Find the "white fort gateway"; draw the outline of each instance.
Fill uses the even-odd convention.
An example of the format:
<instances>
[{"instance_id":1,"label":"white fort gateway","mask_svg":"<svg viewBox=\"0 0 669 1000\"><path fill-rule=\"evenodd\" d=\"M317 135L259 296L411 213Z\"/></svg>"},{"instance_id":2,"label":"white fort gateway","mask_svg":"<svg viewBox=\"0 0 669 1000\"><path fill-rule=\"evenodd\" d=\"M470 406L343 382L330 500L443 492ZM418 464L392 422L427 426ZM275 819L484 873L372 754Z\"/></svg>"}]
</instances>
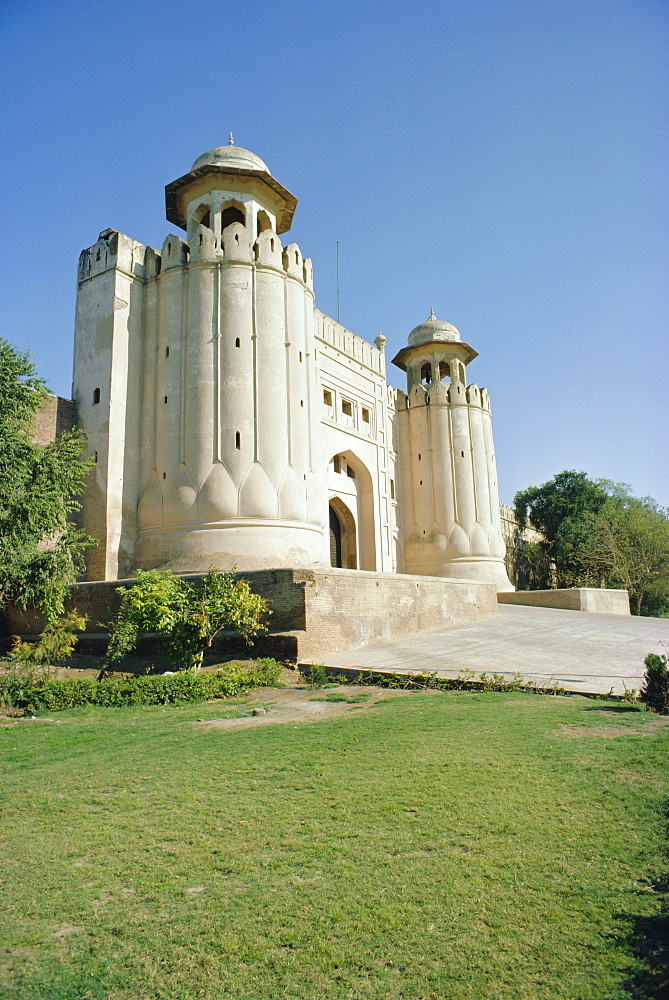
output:
<instances>
[{"instance_id":1,"label":"white fort gateway","mask_svg":"<svg viewBox=\"0 0 669 1000\"><path fill-rule=\"evenodd\" d=\"M241 570L335 567L493 583L497 591L513 591L505 570L489 398L486 390L467 383L466 366L477 355L454 327L432 315L409 334L407 344L392 361L408 374L406 394L387 385L383 336L370 344L319 311L314 304L312 266L295 243L284 246L279 237L290 229L297 199L274 178L258 155L229 144L202 154L189 172L166 187L167 219L188 236L168 235L160 252L113 230L104 231L95 245L82 253L79 265L73 387L78 422L96 459L94 479L84 499L84 525L101 542L89 555L89 579L110 581L129 576L135 568L167 568L184 573L236 566Z\"/></svg>"}]
</instances>

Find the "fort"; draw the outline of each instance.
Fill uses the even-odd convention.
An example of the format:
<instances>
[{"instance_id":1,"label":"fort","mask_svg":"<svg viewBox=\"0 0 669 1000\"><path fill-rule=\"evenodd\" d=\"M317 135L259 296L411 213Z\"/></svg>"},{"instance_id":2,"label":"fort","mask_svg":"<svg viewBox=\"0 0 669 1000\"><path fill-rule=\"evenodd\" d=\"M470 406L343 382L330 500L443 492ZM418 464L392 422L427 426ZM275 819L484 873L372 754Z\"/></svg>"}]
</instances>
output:
<instances>
[{"instance_id":1,"label":"fort","mask_svg":"<svg viewBox=\"0 0 669 1000\"><path fill-rule=\"evenodd\" d=\"M391 388L386 377L385 337L369 343L320 311L315 305L312 265L295 243L282 245L298 202L256 154L235 145L230 141L197 157L190 171L165 187L167 220L187 235L167 234L160 251L109 228L79 257L72 400L51 398L38 416L35 439L43 443L77 421L94 464L81 506L84 527L99 543L88 553L87 580L75 586L70 602L89 615L91 632L79 642L92 653L106 646L105 634L94 633L118 604L117 589L138 569L160 568L186 575L236 567L271 604L273 625L263 650L291 659L310 658L491 616L500 602L629 614L626 592L587 590L515 593L505 567L505 549L540 536L516 524L512 509L499 504L489 394L467 379L467 367L478 355L453 325L431 314L408 333L407 342L391 361L406 374L406 391ZM38 618L9 609L10 629L23 634L40 630Z\"/></svg>"},{"instance_id":2,"label":"fort","mask_svg":"<svg viewBox=\"0 0 669 1000\"><path fill-rule=\"evenodd\" d=\"M500 591L513 590L505 571L489 398L486 390L467 382L466 367L477 355L452 325L431 315L408 334L408 343L392 361L407 374L406 393L391 388L386 381L385 338L368 343L315 308L311 262L294 242L284 247L280 237L289 230L297 202L255 154L234 145L231 141L198 157L188 173L166 186L167 219L188 236L168 234L160 252L113 230L105 230L79 261L73 388L77 419L96 462L94 480L84 500L84 522L100 543L90 554L89 579L116 580L137 568L164 567L180 572L199 572L211 565L246 570L332 567L486 582Z\"/></svg>"}]
</instances>

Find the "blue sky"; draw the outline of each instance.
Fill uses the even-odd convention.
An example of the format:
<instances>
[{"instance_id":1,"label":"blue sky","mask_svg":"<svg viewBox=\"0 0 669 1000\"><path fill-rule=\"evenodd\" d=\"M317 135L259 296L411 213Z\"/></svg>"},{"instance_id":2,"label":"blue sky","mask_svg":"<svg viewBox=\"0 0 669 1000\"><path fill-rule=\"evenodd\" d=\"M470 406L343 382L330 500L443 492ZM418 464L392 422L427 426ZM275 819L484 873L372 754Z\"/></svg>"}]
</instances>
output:
<instances>
[{"instance_id":1,"label":"blue sky","mask_svg":"<svg viewBox=\"0 0 669 1000\"><path fill-rule=\"evenodd\" d=\"M293 0L288 5L255 0L71 3L2 0L0 14L3 49L3 207L0 243L4 337L31 353L53 391L69 395L76 268L79 252L110 226L158 248L171 227L164 218L164 185L186 172L197 155L234 135L236 143L256 151L299 200L291 237L314 262L317 305L336 316L335 245L340 243L341 321L370 341L383 330L390 360L433 306L480 354L467 371L492 397L501 500L568 467L631 484L633 491L669 505L667 418L669 203L669 4L660 0L448 0L408 4L387 0ZM389 379L402 388L404 375L398 369Z\"/></svg>"}]
</instances>

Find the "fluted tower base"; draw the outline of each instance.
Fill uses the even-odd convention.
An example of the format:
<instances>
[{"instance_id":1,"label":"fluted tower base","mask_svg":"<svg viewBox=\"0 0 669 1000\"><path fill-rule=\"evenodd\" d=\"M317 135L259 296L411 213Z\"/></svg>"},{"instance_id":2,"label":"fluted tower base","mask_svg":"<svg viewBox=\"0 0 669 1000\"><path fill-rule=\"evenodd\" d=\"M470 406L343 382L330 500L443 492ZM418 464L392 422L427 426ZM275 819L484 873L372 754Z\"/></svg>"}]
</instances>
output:
<instances>
[{"instance_id":1,"label":"fluted tower base","mask_svg":"<svg viewBox=\"0 0 669 1000\"><path fill-rule=\"evenodd\" d=\"M329 566L329 555L322 526L297 522L240 518L212 524L200 523L195 527L169 529L140 532L137 544L137 568L151 568L170 569L176 572L200 572L212 566L225 571L234 567L243 571L280 568L316 568Z\"/></svg>"}]
</instances>

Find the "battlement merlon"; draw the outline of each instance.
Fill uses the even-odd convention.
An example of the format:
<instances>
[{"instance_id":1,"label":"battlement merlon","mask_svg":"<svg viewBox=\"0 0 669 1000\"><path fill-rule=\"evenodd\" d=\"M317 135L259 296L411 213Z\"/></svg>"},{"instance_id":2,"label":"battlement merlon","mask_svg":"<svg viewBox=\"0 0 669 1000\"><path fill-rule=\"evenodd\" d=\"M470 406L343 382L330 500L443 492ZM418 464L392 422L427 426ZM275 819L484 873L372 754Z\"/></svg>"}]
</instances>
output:
<instances>
[{"instance_id":1,"label":"battlement merlon","mask_svg":"<svg viewBox=\"0 0 669 1000\"><path fill-rule=\"evenodd\" d=\"M101 232L96 243L91 247L82 251L79 258L78 281L80 283L110 270L117 268L136 278L143 279L153 277L160 271L160 255L157 250L110 228Z\"/></svg>"}]
</instances>

